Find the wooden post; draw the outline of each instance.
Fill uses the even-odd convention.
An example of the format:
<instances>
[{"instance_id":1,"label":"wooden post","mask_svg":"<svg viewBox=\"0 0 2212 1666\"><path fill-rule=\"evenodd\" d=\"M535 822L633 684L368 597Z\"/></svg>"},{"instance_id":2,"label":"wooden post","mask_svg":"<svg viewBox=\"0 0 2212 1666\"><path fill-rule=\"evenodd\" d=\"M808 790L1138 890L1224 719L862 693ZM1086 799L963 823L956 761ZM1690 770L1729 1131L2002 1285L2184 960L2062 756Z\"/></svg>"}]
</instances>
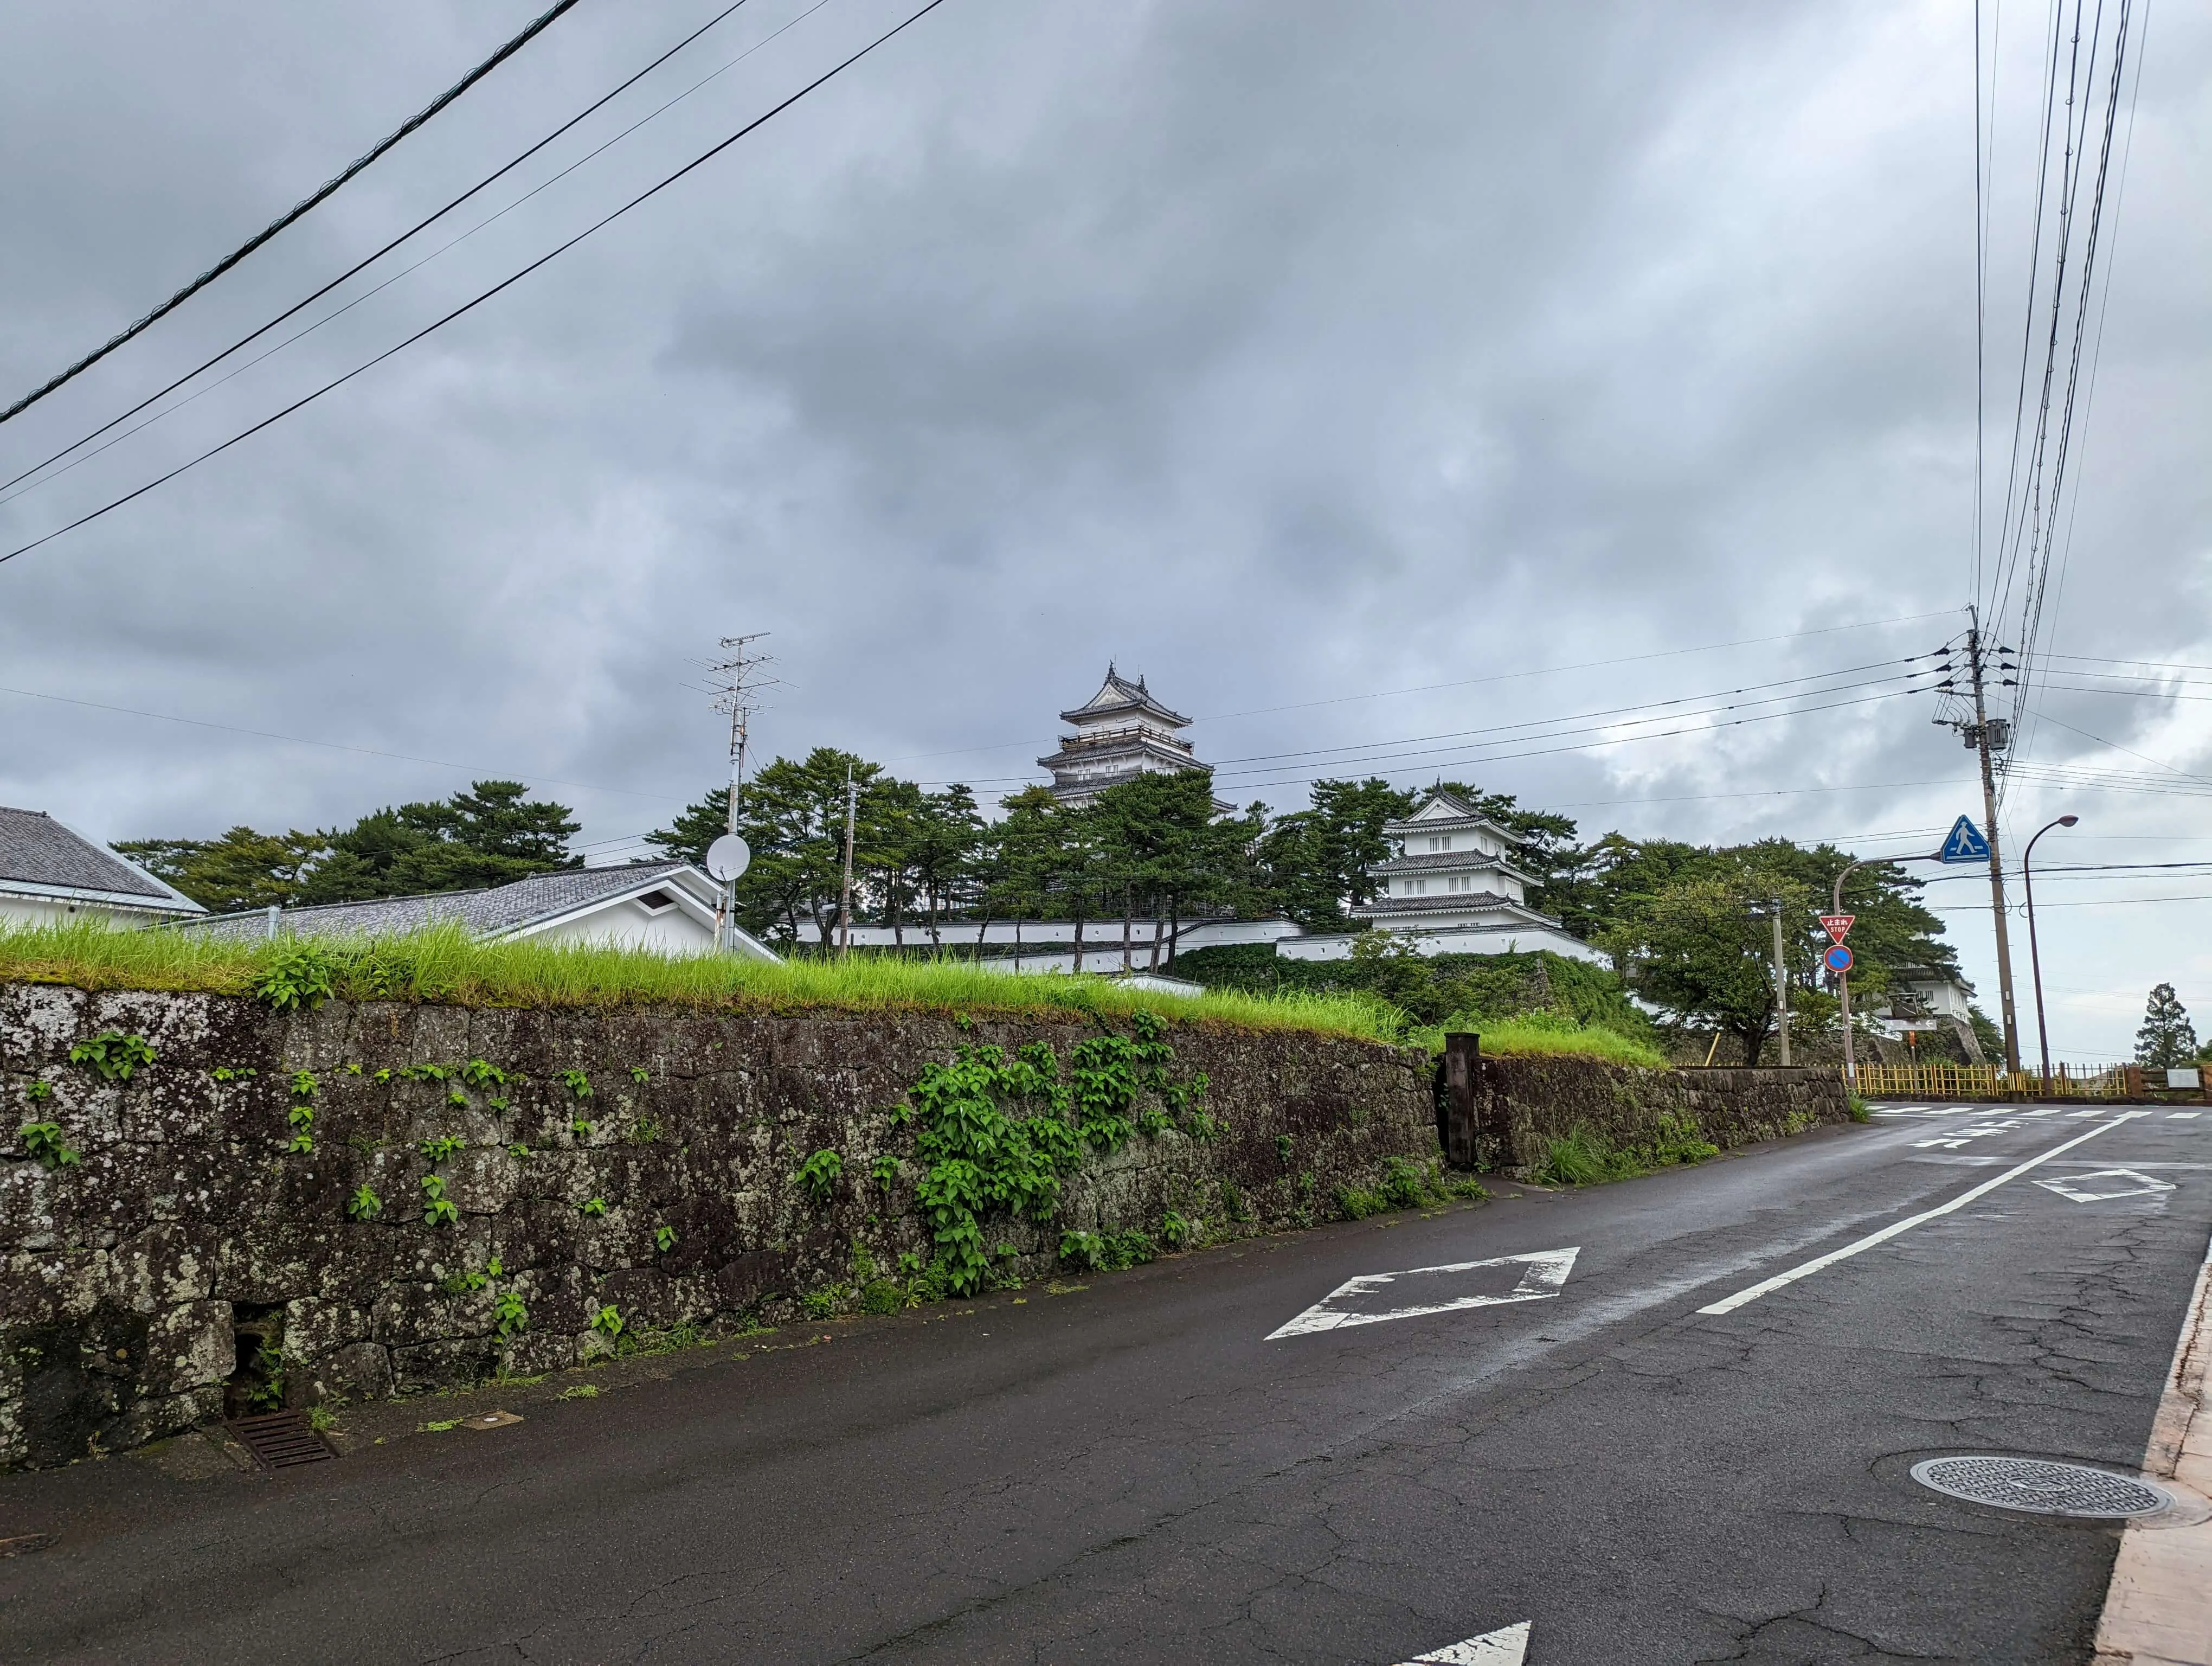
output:
<instances>
[{"instance_id":1,"label":"wooden post","mask_svg":"<svg viewBox=\"0 0 2212 1666\"><path fill-rule=\"evenodd\" d=\"M1442 1141L1447 1163L1455 1168L1471 1169L1476 1164L1478 1122L1476 1089L1480 1064L1479 1034L1451 1032L1444 1037L1443 1064L1445 1092Z\"/></svg>"}]
</instances>

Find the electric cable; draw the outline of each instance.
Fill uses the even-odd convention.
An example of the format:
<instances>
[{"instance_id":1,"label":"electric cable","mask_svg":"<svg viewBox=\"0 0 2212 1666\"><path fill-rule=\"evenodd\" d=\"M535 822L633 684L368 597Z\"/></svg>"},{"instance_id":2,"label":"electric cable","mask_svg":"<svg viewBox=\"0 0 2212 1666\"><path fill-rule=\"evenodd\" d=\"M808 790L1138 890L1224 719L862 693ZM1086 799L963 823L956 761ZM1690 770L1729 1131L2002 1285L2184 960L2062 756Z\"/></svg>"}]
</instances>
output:
<instances>
[{"instance_id":1,"label":"electric cable","mask_svg":"<svg viewBox=\"0 0 2212 1666\"><path fill-rule=\"evenodd\" d=\"M1503 681L1614 666L1859 629L1881 628L1954 615L1959 610L1948 608L1927 613L1839 625L1816 627L1773 635L1652 652L1595 661L1536 667L1442 683L1343 696L1224 713L1200 714L1194 722L1224 721L1243 717L1311 709L1324 706L1480 685ZM1028 748L1036 744L1033 737L1021 740L888 758L884 763L916 762L937 758Z\"/></svg>"},{"instance_id":2,"label":"electric cable","mask_svg":"<svg viewBox=\"0 0 2212 1666\"><path fill-rule=\"evenodd\" d=\"M465 204L574 128L726 20L748 1L733 0L732 3L586 107L502 165L281 313L265 322L106 423L84 435L10 479L0 483L0 493L9 490L123 423L236 353L326 295ZM338 316L424 264L418 261L314 324L279 344L275 352ZM464 236L473 234L608 148L603 144L474 228ZM618 133L606 143L614 143L644 124L641 121ZM260 362L269 356L265 353L249 362L245 369ZM664 105L644 119L648 121L671 106ZM457 238L436 252L441 254L461 240ZM143 430L144 423L129 431L130 435ZM769 36L770 40L785 31L781 28ZM801 17L819 8L820 1ZM695 92L702 81L686 91ZM169 409L180 409L184 402Z\"/></svg>"},{"instance_id":3,"label":"electric cable","mask_svg":"<svg viewBox=\"0 0 2212 1666\"><path fill-rule=\"evenodd\" d=\"M1226 757L1213 761L1214 769L1242 763L1275 763L1300 759L1321 760L1336 753L1373 753L1376 748L1462 740L1474 735L1507 735L1517 731L1603 718L1617 718L1626 724L1662 721L1684 714L1671 708L1772 689L1825 681L1931 657L1919 655L1698 695L1455 732L1269 754ZM1904 672L1829 689L1797 689L1796 692L1743 703L1753 705L1875 685L1923 673ZM1650 712L1646 719L1624 714ZM1734 709L1735 706L1723 706L1715 710Z\"/></svg>"},{"instance_id":4,"label":"electric cable","mask_svg":"<svg viewBox=\"0 0 2212 1666\"><path fill-rule=\"evenodd\" d=\"M556 0L555 3L441 94L317 190L124 330L0 412L0 423L11 419L131 340L324 202L409 136L432 119L577 3L577 0Z\"/></svg>"},{"instance_id":5,"label":"electric cable","mask_svg":"<svg viewBox=\"0 0 2212 1666\"><path fill-rule=\"evenodd\" d=\"M872 41L663 179L548 252L398 343L264 418L136 489L42 536L0 556L0 563L11 561L123 507L289 416L475 309L684 177L888 42L946 1L926 0L926 3Z\"/></svg>"}]
</instances>

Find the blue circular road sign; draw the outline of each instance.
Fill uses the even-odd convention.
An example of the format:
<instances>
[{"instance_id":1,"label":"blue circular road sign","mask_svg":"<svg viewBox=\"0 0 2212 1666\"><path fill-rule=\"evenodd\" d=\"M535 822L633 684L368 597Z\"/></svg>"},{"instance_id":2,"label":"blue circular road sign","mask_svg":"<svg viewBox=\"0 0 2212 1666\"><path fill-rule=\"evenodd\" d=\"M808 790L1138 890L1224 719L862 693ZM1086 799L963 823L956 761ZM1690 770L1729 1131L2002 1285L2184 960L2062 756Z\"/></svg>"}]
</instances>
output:
<instances>
[{"instance_id":1,"label":"blue circular road sign","mask_svg":"<svg viewBox=\"0 0 2212 1666\"><path fill-rule=\"evenodd\" d=\"M1841 943L1828 947L1824 955L1824 963L1830 970L1839 974L1847 972L1854 964L1854 958L1850 949Z\"/></svg>"}]
</instances>

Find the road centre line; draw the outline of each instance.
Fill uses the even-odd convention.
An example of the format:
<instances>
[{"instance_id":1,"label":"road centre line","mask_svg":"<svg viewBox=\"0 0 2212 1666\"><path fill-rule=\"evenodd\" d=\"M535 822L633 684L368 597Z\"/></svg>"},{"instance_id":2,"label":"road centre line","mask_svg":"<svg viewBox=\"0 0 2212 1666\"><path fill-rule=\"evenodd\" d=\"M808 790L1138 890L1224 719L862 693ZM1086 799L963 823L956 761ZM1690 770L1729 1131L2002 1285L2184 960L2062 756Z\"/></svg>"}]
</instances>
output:
<instances>
[{"instance_id":1,"label":"road centre line","mask_svg":"<svg viewBox=\"0 0 2212 1666\"><path fill-rule=\"evenodd\" d=\"M1947 1202L1894 1223L1842 1248L1814 1259L1698 1310L1703 1315L1724 1315L1763 1296L1883 1243L1929 1220L1948 1214L2089 1140L2146 1112L2126 1111L1996 1177L1978 1184Z\"/></svg>"}]
</instances>

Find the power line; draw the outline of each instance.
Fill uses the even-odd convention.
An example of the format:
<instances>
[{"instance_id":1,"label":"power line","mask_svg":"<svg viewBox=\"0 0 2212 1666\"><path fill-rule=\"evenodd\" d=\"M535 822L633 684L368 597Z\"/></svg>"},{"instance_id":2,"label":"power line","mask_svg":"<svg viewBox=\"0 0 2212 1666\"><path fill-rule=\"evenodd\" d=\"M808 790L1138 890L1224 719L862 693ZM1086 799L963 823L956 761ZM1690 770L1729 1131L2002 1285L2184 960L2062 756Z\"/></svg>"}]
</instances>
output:
<instances>
[{"instance_id":1,"label":"power line","mask_svg":"<svg viewBox=\"0 0 2212 1666\"><path fill-rule=\"evenodd\" d=\"M272 318L108 422L82 435L0 485L0 491L9 490L133 417L308 307L477 195L590 117L732 15L747 2L737 0L590 105L491 173L283 313ZM340 316L520 205L632 133L817 10L827 0L817 0L814 5L733 59L454 239L239 368L249 368ZM149 421L158 421L190 401L182 401ZM118 439L128 438L149 425L143 423Z\"/></svg>"},{"instance_id":2,"label":"power line","mask_svg":"<svg viewBox=\"0 0 2212 1666\"><path fill-rule=\"evenodd\" d=\"M577 3L577 0L558 1L449 88L309 196L106 342L0 412L0 423L9 420L135 337L320 204L380 157L455 101L478 82Z\"/></svg>"},{"instance_id":3,"label":"power line","mask_svg":"<svg viewBox=\"0 0 2212 1666\"><path fill-rule=\"evenodd\" d=\"M1959 609L1945 609L1926 613L1838 625L1809 628L1787 633L1586 662L1544 666L1424 685L1328 697L1324 699L1224 713L1200 714L1194 722L1211 722L1375 699L1486 684L1498 682L1614 666L1800 639L1809 636L1917 623L1954 615ZM916 762L1027 748L1037 743L1033 737L1021 740L888 758L885 763Z\"/></svg>"},{"instance_id":4,"label":"power line","mask_svg":"<svg viewBox=\"0 0 2212 1666\"><path fill-rule=\"evenodd\" d=\"M1860 705L1925 690L1908 687L1854 699L1683 727L1557 747L1436 760L1431 754L1422 754L1430 761L1393 768L1372 769L1375 764L1402 755L1382 753L1332 760L1330 770L1370 769L1382 777L1423 773L1466 766L1487 767L1494 763L1528 757L1583 751L1635 742L1692 734L1711 735L1724 728ZM1249 791L1279 786L1309 784L1316 780L1338 778L1331 774L1312 774L1267 781L1236 782L1235 790ZM1035 780L1031 775L975 779L956 784L988 787L1025 783ZM1535 734L1490 743L1497 746L1558 737ZM1264 770L1215 772L1218 779L1222 775L1267 774ZM957 783L947 780L917 784L940 787ZM1566 730L1560 734L1588 733L1584 730Z\"/></svg>"},{"instance_id":5,"label":"power line","mask_svg":"<svg viewBox=\"0 0 2212 1666\"><path fill-rule=\"evenodd\" d=\"M1389 740L1217 760L1215 768L1240 763L1280 762L1302 758L1319 760L1338 753L1370 753L1378 746L1413 745L1438 741L1460 741L1469 736L1511 734L1514 731L1546 727L1554 724L1612 717L1624 724L1658 721L1685 714L1672 708L1767 689L1818 682L1916 661L1930 656L1920 655L1703 694L1515 723ZM1795 692L1742 703L1756 705L1902 680L1917 673L1903 672L1888 677L1824 689L1797 689ZM1646 712L1654 714L1645 719L1624 714ZM1735 706L1723 706L1715 710L1735 709Z\"/></svg>"},{"instance_id":6,"label":"power line","mask_svg":"<svg viewBox=\"0 0 2212 1666\"><path fill-rule=\"evenodd\" d=\"M869 43L663 179L536 259L392 346L255 423L137 488L27 544L0 555L0 563L13 560L125 506L268 428L474 310L687 175L849 68L945 2L928 0L920 8Z\"/></svg>"}]
</instances>

